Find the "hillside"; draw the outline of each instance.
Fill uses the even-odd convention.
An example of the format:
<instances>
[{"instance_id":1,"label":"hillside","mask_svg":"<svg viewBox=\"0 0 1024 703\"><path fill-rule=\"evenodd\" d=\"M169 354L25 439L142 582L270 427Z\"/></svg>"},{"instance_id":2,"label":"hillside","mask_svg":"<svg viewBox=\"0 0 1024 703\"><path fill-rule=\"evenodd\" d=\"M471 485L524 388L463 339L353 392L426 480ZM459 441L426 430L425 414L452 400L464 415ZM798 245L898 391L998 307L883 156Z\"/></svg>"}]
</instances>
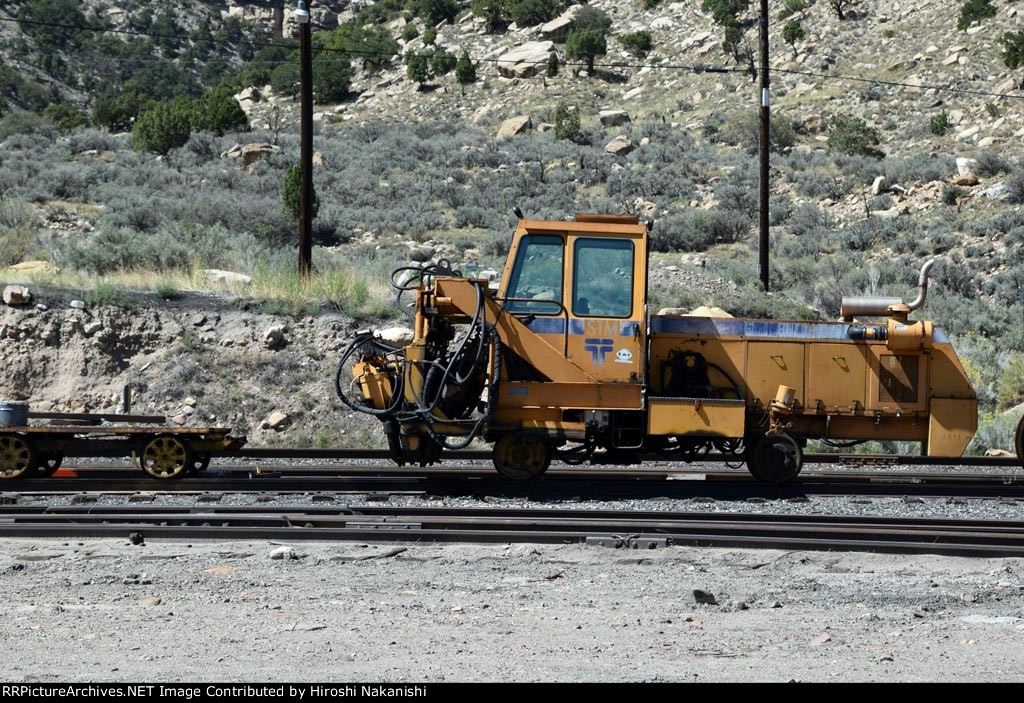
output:
<instances>
[{"instance_id":1,"label":"hillside","mask_svg":"<svg viewBox=\"0 0 1024 703\"><path fill-rule=\"evenodd\" d=\"M229 291L256 314L252 328L342 314L337 345L358 326L390 323L387 272L403 263L445 256L467 271L500 270L517 204L528 216L567 219L576 211L632 212L654 219L654 304L686 307L708 302L748 316L833 318L842 293L911 296L921 262L939 257L925 315L952 331L987 412L1001 412L1024 401L1024 239L1021 69L1009 70L1002 58L1001 36L1021 29L1016 3L994 2L996 14L958 32L959 2L848 2L844 20L823 0L777 18L797 1L772 2L772 296L757 292L757 87L745 70L744 47L757 48L750 12L739 15L737 52L723 52L723 29L697 1L645 5L634 0L595 0L591 5L610 19L605 55L597 55L591 72L551 27L489 21L457 3L312 3L319 84L316 110L317 276L308 288L293 275L295 224L282 203L282 183L298 155L291 8L281 3L115 3L68 0L0 1L0 29L0 89L7 111L0 124L0 265L41 262L7 272L7 279L91 291L96 308L139 298L138 288L172 300L193 289ZM90 379L100 390L39 384L58 365L2 378L8 388L37 387L52 408L101 405L123 379ZM437 51L423 43L432 25L445 56L469 56L477 75L463 86L443 66L413 82L403 57ZM274 402L257 400L274 391L258 384L241 389L251 405L237 424L257 428ZM162 109L178 127L167 144L138 136ZM995 414L985 420L983 446L1003 445L1009 416ZM182 393L145 399L155 411L176 414ZM252 283L216 283L209 268L245 274ZM149 364L153 350L125 359L117 374ZM537 51L517 66L508 53L533 41ZM805 37L786 43L782 28L798 20ZM330 360L300 361L315 373L329 373ZM550 48L559 59L558 75L545 75ZM433 14L454 7L454 19L428 23ZM220 336L202 344L196 346L221 354ZM322 385L308 392L316 404L329 394ZM18 358L34 355L26 337ZM649 51L634 35L650 32Z\"/></svg>"}]
</instances>

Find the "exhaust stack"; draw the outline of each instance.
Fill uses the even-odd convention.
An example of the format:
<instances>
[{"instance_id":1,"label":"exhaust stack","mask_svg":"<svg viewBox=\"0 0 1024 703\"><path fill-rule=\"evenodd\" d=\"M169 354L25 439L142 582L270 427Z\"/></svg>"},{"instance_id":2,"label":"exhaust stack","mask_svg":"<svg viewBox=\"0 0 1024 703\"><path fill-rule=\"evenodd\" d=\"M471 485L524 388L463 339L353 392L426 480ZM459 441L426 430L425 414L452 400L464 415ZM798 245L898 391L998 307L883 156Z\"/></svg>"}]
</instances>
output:
<instances>
[{"instance_id":1,"label":"exhaust stack","mask_svg":"<svg viewBox=\"0 0 1024 703\"><path fill-rule=\"evenodd\" d=\"M841 300L841 321L851 321L856 317L871 317L886 316L905 322L909 313L922 307L926 299L929 273L936 260L931 258L922 266L919 278L917 297L907 305L901 298L891 297L877 297L843 296Z\"/></svg>"}]
</instances>

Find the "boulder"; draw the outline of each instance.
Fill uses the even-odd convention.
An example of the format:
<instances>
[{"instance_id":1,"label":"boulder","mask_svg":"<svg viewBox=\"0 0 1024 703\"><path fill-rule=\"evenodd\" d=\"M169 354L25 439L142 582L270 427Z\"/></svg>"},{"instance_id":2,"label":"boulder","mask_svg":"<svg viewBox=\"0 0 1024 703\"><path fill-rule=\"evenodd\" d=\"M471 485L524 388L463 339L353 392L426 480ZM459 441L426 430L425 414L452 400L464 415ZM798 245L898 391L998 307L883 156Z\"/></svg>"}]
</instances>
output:
<instances>
[{"instance_id":1,"label":"boulder","mask_svg":"<svg viewBox=\"0 0 1024 703\"><path fill-rule=\"evenodd\" d=\"M951 180L951 184L958 186L976 186L979 182L979 178L973 174L968 174L955 177Z\"/></svg>"},{"instance_id":2,"label":"boulder","mask_svg":"<svg viewBox=\"0 0 1024 703\"><path fill-rule=\"evenodd\" d=\"M285 345L285 326L276 325L269 328L266 332L264 338L264 345L269 349L277 349Z\"/></svg>"},{"instance_id":3,"label":"boulder","mask_svg":"<svg viewBox=\"0 0 1024 703\"><path fill-rule=\"evenodd\" d=\"M87 322L82 328L82 331L85 336L90 337L103 329L103 324L98 321Z\"/></svg>"},{"instance_id":4,"label":"boulder","mask_svg":"<svg viewBox=\"0 0 1024 703\"><path fill-rule=\"evenodd\" d=\"M532 125L531 117L524 115L510 118L504 121L498 131L496 137L500 139L512 137L522 133L530 129Z\"/></svg>"},{"instance_id":5,"label":"boulder","mask_svg":"<svg viewBox=\"0 0 1024 703\"><path fill-rule=\"evenodd\" d=\"M553 47L553 41L541 41L539 42L528 42L501 56L498 60L498 70L501 75L510 78L522 78L534 76L545 69L549 54Z\"/></svg>"},{"instance_id":6,"label":"boulder","mask_svg":"<svg viewBox=\"0 0 1024 703\"><path fill-rule=\"evenodd\" d=\"M635 146L625 135L619 135L605 146L605 151L610 154L618 156L624 156L635 150Z\"/></svg>"},{"instance_id":7,"label":"boulder","mask_svg":"<svg viewBox=\"0 0 1024 703\"><path fill-rule=\"evenodd\" d=\"M6 286L3 290L2 297L4 303L10 305L21 305L28 304L31 300L31 295L27 287L14 284Z\"/></svg>"},{"instance_id":8,"label":"boulder","mask_svg":"<svg viewBox=\"0 0 1024 703\"><path fill-rule=\"evenodd\" d=\"M991 448L985 451L985 457L1009 457L1011 458L1015 456L1013 453L1002 449Z\"/></svg>"},{"instance_id":9,"label":"boulder","mask_svg":"<svg viewBox=\"0 0 1024 703\"><path fill-rule=\"evenodd\" d=\"M876 196L885 193L887 189L887 180L885 176L879 176L874 179L871 189L871 195Z\"/></svg>"},{"instance_id":10,"label":"boulder","mask_svg":"<svg viewBox=\"0 0 1024 703\"><path fill-rule=\"evenodd\" d=\"M582 5L578 4L573 4L558 17L548 22L540 27L540 34L545 39L551 39L557 41L565 41L572 26L576 15L582 9Z\"/></svg>"},{"instance_id":11,"label":"boulder","mask_svg":"<svg viewBox=\"0 0 1024 703\"><path fill-rule=\"evenodd\" d=\"M821 134L827 132L828 126L826 118L821 115L810 115L803 120L801 124L801 131L808 134Z\"/></svg>"},{"instance_id":12,"label":"boulder","mask_svg":"<svg viewBox=\"0 0 1024 703\"><path fill-rule=\"evenodd\" d=\"M253 144L236 145L221 154L221 158L240 158L243 167L249 167L265 157L280 150L280 147L269 143L251 143Z\"/></svg>"},{"instance_id":13,"label":"boulder","mask_svg":"<svg viewBox=\"0 0 1024 703\"><path fill-rule=\"evenodd\" d=\"M719 307L715 306L699 306L690 312L687 316L702 317L725 318L732 318L733 316Z\"/></svg>"},{"instance_id":14,"label":"boulder","mask_svg":"<svg viewBox=\"0 0 1024 703\"><path fill-rule=\"evenodd\" d=\"M977 166L977 160L972 158L966 158L960 157L956 159L957 171L959 176L966 176L974 174Z\"/></svg>"},{"instance_id":15,"label":"boulder","mask_svg":"<svg viewBox=\"0 0 1024 703\"><path fill-rule=\"evenodd\" d=\"M630 118L627 112L623 110L605 110L599 112L598 116L602 125L606 127L615 126L619 126L630 122Z\"/></svg>"},{"instance_id":16,"label":"boulder","mask_svg":"<svg viewBox=\"0 0 1024 703\"><path fill-rule=\"evenodd\" d=\"M290 419L287 414L279 411L275 411L268 416L261 424L261 428L266 429L280 430L287 426Z\"/></svg>"},{"instance_id":17,"label":"boulder","mask_svg":"<svg viewBox=\"0 0 1024 703\"><path fill-rule=\"evenodd\" d=\"M414 333L412 329L400 326L396 326L379 331L378 335L383 342L395 347L404 347L409 345L413 341Z\"/></svg>"},{"instance_id":18,"label":"boulder","mask_svg":"<svg viewBox=\"0 0 1024 703\"><path fill-rule=\"evenodd\" d=\"M47 261L34 260L22 262L9 266L7 270L14 273L59 273L60 268Z\"/></svg>"}]
</instances>

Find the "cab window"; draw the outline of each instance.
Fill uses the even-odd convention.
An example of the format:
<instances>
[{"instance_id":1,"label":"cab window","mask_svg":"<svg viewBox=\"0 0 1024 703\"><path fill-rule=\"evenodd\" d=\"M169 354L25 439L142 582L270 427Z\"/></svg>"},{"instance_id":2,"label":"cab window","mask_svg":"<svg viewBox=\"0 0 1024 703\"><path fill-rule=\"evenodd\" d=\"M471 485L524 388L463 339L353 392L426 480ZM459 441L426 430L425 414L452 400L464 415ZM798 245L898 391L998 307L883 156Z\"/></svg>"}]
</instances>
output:
<instances>
[{"instance_id":1,"label":"cab window","mask_svg":"<svg viewBox=\"0 0 1024 703\"><path fill-rule=\"evenodd\" d=\"M633 265L634 249L632 240L612 239L582 238L576 240L574 247L574 258L572 312L576 317L610 317L625 318L631 316L633 299Z\"/></svg>"},{"instance_id":2,"label":"cab window","mask_svg":"<svg viewBox=\"0 0 1024 703\"><path fill-rule=\"evenodd\" d=\"M506 294L508 298L517 298L526 300L509 300L505 308L512 312L523 313L557 314L561 311L563 276L564 241L561 237L550 235L526 235L520 241L517 257L512 270Z\"/></svg>"}]
</instances>

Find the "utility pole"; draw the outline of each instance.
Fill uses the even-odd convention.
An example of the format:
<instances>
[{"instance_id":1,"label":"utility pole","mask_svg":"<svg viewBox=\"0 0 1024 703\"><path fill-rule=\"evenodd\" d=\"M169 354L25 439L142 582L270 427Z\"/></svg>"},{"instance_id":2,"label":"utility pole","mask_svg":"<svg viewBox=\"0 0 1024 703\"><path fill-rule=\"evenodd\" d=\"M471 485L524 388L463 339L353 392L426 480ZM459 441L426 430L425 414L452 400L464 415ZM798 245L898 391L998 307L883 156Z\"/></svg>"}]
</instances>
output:
<instances>
[{"instance_id":1,"label":"utility pole","mask_svg":"<svg viewBox=\"0 0 1024 703\"><path fill-rule=\"evenodd\" d=\"M301 102L301 116L300 123L301 135L300 158L301 177L298 270L301 277L306 280L311 272L313 187L312 176L312 148L313 114L310 15L304 0L299 0L294 14L299 30Z\"/></svg>"},{"instance_id":2,"label":"utility pole","mask_svg":"<svg viewBox=\"0 0 1024 703\"><path fill-rule=\"evenodd\" d=\"M761 98L760 121L760 179L759 242L759 268L762 285L766 292L770 290L769 279L769 153L770 119L768 40L768 0L760 0L760 88Z\"/></svg>"}]
</instances>

